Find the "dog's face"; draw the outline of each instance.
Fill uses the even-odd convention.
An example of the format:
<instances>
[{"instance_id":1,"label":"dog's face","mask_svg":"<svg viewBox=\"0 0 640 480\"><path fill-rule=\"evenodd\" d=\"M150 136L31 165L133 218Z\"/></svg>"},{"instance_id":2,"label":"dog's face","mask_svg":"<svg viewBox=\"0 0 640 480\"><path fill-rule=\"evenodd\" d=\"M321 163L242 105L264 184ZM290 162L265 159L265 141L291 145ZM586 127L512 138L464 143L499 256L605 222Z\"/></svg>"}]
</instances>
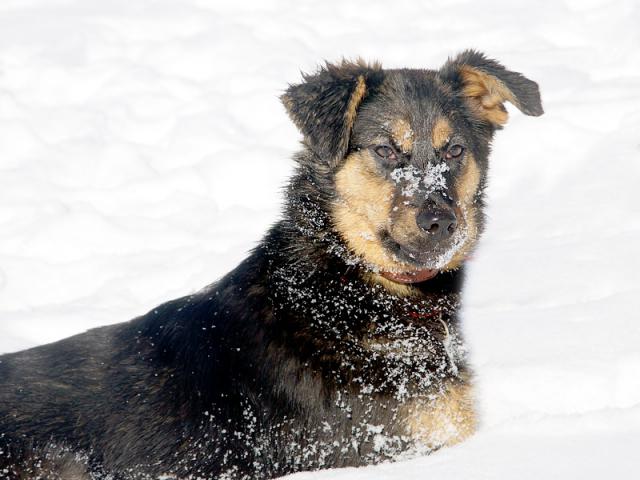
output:
<instances>
[{"instance_id":1,"label":"dog's face","mask_svg":"<svg viewBox=\"0 0 640 480\"><path fill-rule=\"evenodd\" d=\"M503 104L508 100L526 114L541 115L542 109L536 84L475 52L465 52L439 70L382 70L377 66L354 64L329 65L304 83L290 88L283 98L290 114L305 136L305 142L323 168L316 169L319 175L330 176L334 191L330 214L335 228L349 248L371 270L394 282L409 283L424 281L441 271L457 268L474 247L483 224L482 194L487 172L487 157L493 132L507 121L507 113Z\"/></svg>"}]
</instances>

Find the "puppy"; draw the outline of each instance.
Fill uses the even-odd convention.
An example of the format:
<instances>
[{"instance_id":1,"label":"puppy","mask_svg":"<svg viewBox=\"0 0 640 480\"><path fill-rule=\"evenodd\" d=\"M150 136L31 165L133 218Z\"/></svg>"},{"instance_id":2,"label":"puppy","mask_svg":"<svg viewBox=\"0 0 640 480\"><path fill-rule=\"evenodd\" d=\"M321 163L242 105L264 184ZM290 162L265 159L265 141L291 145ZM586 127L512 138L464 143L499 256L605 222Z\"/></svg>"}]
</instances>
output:
<instances>
[{"instance_id":1,"label":"puppy","mask_svg":"<svg viewBox=\"0 0 640 480\"><path fill-rule=\"evenodd\" d=\"M458 318L463 267L483 228L483 200L491 138L507 121L506 101L527 115L543 114L537 84L477 52L466 51L437 70L387 70L361 62L328 64L285 92L281 99L304 139L286 195L284 214L244 262L217 282L192 295L168 302L127 323L97 329L56 343L0 357L0 475L7 479L266 479L302 470L363 465L431 451L466 439L476 427L471 380Z\"/></svg>"}]
</instances>

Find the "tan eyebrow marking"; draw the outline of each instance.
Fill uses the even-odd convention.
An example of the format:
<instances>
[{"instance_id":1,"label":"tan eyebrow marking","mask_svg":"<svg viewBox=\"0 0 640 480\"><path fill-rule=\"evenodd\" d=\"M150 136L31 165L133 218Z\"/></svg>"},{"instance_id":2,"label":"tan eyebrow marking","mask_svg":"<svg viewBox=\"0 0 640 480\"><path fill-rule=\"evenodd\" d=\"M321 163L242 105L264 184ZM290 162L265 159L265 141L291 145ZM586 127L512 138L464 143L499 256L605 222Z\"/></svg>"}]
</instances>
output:
<instances>
[{"instance_id":1,"label":"tan eyebrow marking","mask_svg":"<svg viewBox=\"0 0 640 480\"><path fill-rule=\"evenodd\" d=\"M452 129L450 124L446 118L440 117L436 122L433 127L432 132L432 141L433 147L437 149L441 148L447 144L452 133Z\"/></svg>"},{"instance_id":2,"label":"tan eyebrow marking","mask_svg":"<svg viewBox=\"0 0 640 480\"><path fill-rule=\"evenodd\" d=\"M408 153L412 150L414 138L414 133L409 123L400 117L392 122L391 127L391 134L396 145L400 147L403 153Z\"/></svg>"}]
</instances>

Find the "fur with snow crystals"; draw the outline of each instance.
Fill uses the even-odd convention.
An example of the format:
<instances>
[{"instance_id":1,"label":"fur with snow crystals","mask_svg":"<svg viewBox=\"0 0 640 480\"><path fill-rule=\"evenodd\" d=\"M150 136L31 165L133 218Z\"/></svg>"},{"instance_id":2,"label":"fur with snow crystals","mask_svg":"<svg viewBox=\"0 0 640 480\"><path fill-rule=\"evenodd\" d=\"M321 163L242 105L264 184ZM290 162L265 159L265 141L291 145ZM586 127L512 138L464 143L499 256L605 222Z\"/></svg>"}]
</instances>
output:
<instances>
[{"instance_id":1,"label":"fur with snow crystals","mask_svg":"<svg viewBox=\"0 0 640 480\"><path fill-rule=\"evenodd\" d=\"M127 323L100 328L45 346L0 357L0 479L151 479L163 475L178 478L265 479L301 470L369 464L431 450L462 440L475 427L469 376L457 319L463 264L444 265L436 278L396 290L387 282L376 281L379 268L352 248L334 218L337 173L349 155L361 155L363 139L372 138L376 118L392 117L402 108L428 126L444 114L453 132L461 132L477 168L473 199L474 242L482 228L482 197L491 137L507 118L502 102L510 101L529 116L543 113L536 84L476 52L467 51L438 70L382 70L379 66L345 62L327 66L286 91L282 101L304 136L303 149L296 157L299 167L287 190L284 216L245 261L222 279L199 292L162 305ZM444 184L459 185L462 172L447 168Z\"/></svg>"}]
</instances>

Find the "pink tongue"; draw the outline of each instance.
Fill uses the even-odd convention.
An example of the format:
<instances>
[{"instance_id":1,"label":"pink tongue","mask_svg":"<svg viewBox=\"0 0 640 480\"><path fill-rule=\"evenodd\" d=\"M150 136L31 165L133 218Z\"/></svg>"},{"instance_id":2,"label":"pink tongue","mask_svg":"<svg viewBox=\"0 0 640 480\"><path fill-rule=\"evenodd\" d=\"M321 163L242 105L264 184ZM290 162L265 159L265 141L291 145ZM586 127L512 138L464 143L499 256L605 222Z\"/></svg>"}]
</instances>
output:
<instances>
[{"instance_id":1,"label":"pink tongue","mask_svg":"<svg viewBox=\"0 0 640 480\"><path fill-rule=\"evenodd\" d=\"M423 282L432 278L436 276L439 270L431 270L427 269L413 272L401 273L385 272L381 272L382 276L387 279L399 283L418 283Z\"/></svg>"}]
</instances>

